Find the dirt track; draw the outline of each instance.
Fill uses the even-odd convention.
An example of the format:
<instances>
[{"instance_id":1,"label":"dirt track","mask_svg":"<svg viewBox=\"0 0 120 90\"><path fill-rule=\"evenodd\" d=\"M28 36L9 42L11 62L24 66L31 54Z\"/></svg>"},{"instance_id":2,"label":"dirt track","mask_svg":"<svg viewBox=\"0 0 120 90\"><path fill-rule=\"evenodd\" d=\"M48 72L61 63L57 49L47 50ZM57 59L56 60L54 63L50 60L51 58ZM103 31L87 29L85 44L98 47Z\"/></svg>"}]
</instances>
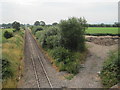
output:
<instances>
[{"instance_id":1,"label":"dirt track","mask_svg":"<svg viewBox=\"0 0 120 90\"><path fill-rule=\"evenodd\" d=\"M103 46L95 44L88 42L87 42L89 53L85 63L83 65L84 68L79 71L81 72L70 81L71 82L69 86L69 87L73 87L86 88L102 88L101 81L98 74L102 67L103 63L106 59L110 50L114 50L118 48L116 47L119 45L107 46Z\"/></svg>"}]
</instances>

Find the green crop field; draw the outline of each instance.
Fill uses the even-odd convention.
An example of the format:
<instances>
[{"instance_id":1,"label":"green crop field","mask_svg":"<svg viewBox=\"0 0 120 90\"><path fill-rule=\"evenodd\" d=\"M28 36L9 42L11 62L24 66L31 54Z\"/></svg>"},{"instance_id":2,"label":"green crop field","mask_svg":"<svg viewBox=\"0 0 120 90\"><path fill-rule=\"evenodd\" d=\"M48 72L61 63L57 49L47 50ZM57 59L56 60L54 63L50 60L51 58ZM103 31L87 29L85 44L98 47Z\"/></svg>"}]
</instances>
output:
<instances>
[{"instance_id":1,"label":"green crop field","mask_svg":"<svg viewBox=\"0 0 120 90\"><path fill-rule=\"evenodd\" d=\"M118 28L116 27L88 27L88 30L87 28L86 33L90 34L94 34L99 33L104 34L108 33L109 34L118 34Z\"/></svg>"}]
</instances>

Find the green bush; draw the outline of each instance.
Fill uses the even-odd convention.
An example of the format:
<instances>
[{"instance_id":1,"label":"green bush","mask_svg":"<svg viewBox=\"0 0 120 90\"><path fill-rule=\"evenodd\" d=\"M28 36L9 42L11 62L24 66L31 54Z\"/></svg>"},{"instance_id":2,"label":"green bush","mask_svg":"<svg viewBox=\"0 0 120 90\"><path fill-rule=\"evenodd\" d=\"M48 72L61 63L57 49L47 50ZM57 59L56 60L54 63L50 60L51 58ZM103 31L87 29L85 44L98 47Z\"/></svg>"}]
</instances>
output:
<instances>
[{"instance_id":1,"label":"green bush","mask_svg":"<svg viewBox=\"0 0 120 90\"><path fill-rule=\"evenodd\" d=\"M2 79L4 80L13 76L13 73L10 67L11 67L11 65L9 61L5 58L3 58L2 61Z\"/></svg>"},{"instance_id":2,"label":"green bush","mask_svg":"<svg viewBox=\"0 0 120 90\"><path fill-rule=\"evenodd\" d=\"M44 30L43 29L43 27L41 26L35 26L32 28L32 32L35 36L36 32Z\"/></svg>"},{"instance_id":3,"label":"green bush","mask_svg":"<svg viewBox=\"0 0 120 90\"><path fill-rule=\"evenodd\" d=\"M80 64L75 61L71 62L68 62L66 68L66 69L69 73L76 74L79 72L80 65L78 65Z\"/></svg>"},{"instance_id":4,"label":"green bush","mask_svg":"<svg viewBox=\"0 0 120 90\"><path fill-rule=\"evenodd\" d=\"M120 55L120 51L119 52L119 54L118 54L118 52L113 52L115 53L111 52L109 56L109 57L105 62L103 66L103 68L101 72L101 76L100 74L102 81L103 85L108 88L109 88L116 84L120 82L120 58L117 57L119 56L117 55Z\"/></svg>"},{"instance_id":5,"label":"green bush","mask_svg":"<svg viewBox=\"0 0 120 90\"><path fill-rule=\"evenodd\" d=\"M68 71L70 73L74 74L78 73L79 69L79 62L76 61L76 59L77 59L73 53L63 47L57 47L51 50L48 50L48 51L50 54L55 60L56 65L58 66L60 71Z\"/></svg>"},{"instance_id":6,"label":"green bush","mask_svg":"<svg viewBox=\"0 0 120 90\"><path fill-rule=\"evenodd\" d=\"M52 49L54 47L56 47L60 45L60 41L59 28L57 27L46 27L48 28L44 28L46 29L42 31L38 31L36 34L36 37L41 44L43 48L47 48Z\"/></svg>"},{"instance_id":7,"label":"green bush","mask_svg":"<svg viewBox=\"0 0 120 90\"><path fill-rule=\"evenodd\" d=\"M47 36L58 35L59 31L59 28L54 26L52 26L47 28L46 29L47 33L46 34Z\"/></svg>"},{"instance_id":8,"label":"green bush","mask_svg":"<svg viewBox=\"0 0 120 90\"><path fill-rule=\"evenodd\" d=\"M46 38L46 47L50 49L52 49L59 46L60 42L59 43L60 39L57 35L52 35L54 36L50 36Z\"/></svg>"},{"instance_id":9,"label":"green bush","mask_svg":"<svg viewBox=\"0 0 120 90\"><path fill-rule=\"evenodd\" d=\"M70 18L67 20L62 20L59 25L60 26L61 34L60 32L61 36L61 45L66 48L73 51L73 50L78 51L79 50L80 51L84 51L85 49L85 42L84 44L85 40L84 35L86 27L86 20L83 18L78 18L72 17L74 18Z\"/></svg>"},{"instance_id":10,"label":"green bush","mask_svg":"<svg viewBox=\"0 0 120 90\"><path fill-rule=\"evenodd\" d=\"M67 60L66 59L70 58L71 56L70 52L66 49L62 47L57 47L52 50L51 54L53 58L54 58L56 61L58 61L58 62L64 62L65 65ZM66 60L66 61L65 61Z\"/></svg>"},{"instance_id":11,"label":"green bush","mask_svg":"<svg viewBox=\"0 0 120 90\"><path fill-rule=\"evenodd\" d=\"M13 35L11 32L6 31L4 32L4 36L7 40L8 39L14 36Z\"/></svg>"}]
</instances>

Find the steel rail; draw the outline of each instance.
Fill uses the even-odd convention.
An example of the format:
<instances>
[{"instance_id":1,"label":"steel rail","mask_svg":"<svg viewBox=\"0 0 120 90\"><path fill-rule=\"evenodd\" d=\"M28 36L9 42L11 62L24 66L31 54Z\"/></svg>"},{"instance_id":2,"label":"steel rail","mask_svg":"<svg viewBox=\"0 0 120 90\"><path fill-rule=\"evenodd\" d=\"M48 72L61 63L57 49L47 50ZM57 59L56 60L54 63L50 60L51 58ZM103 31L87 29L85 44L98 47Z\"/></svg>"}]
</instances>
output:
<instances>
[{"instance_id":1,"label":"steel rail","mask_svg":"<svg viewBox=\"0 0 120 90\"><path fill-rule=\"evenodd\" d=\"M32 55L31 58L33 67L36 80L36 81L38 88L40 88L40 84L37 72L34 61Z\"/></svg>"},{"instance_id":2,"label":"steel rail","mask_svg":"<svg viewBox=\"0 0 120 90\"><path fill-rule=\"evenodd\" d=\"M33 58L33 55L31 55L31 59L34 72L35 77L36 79L37 87L40 88L40 84L37 72ZM29 39L31 46L32 49L29 49L31 53L33 51L34 52L31 42L30 37Z\"/></svg>"},{"instance_id":3,"label":"steel rail","mask_svg":"<svg viewBox=\"0 0 120 90\"><path fill-rule=\"evenodd\" d=\"M37 56L38 56L38 60L40 63L42 67L43 71L50 87L53 88L52 84L48 76L47 72L44 66L41 56L39 56L39 54L37 53L38 54ZM36 47L33 45L31 41L33 40L30 40L30 37L29 39L31 43L32 50L34 51L33 48L34 47L34 49L36 49L37 52L37 50ZM36 72L36 75L37 76L36 79L38 80L37 84L39 84L39 79L38 78L37 72ZM33 38L34 41L34 39L33 36L30 34L30 32L29 33L32 39ZM38 86L40 88L40 85ZM36 71L36 69L35 70ZM35 41L36 42L36 41ZM36 44L37 45L37 44ZM33 59L33 58L32 58ZM33 60L34 61L34 60Z\"/></svg>"},{"instance_id":4,"label":"steel rail","mask_svg":"<svg viewBox=\"0 0 120 90\"><path fill-rule=\"evenodd\" d=\"M43 64L41 57L38 56L38 59L41 64L44 71L46 77L51 88L53 88L52 84L50 80L46 71Z\"/></svg>"}]
</instances>

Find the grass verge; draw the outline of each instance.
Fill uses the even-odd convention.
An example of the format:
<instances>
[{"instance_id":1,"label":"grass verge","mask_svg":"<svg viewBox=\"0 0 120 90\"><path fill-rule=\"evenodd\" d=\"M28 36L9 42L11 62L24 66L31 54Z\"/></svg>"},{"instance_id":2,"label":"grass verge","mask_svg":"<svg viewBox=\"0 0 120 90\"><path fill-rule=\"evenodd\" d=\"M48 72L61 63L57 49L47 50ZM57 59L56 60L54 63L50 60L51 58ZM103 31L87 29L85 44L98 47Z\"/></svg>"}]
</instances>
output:
<instances>
[{"instance_id":1,"label":"grass verge","mask_svg":"<svg viewBox=\"0 0 120 90\"><path fill-rule=\"evenodd\" d=\"M3 45L2 50L2 71L3 83L2 81L3 88L15 88L17 87L17 83L19 80L23 70L23 65L22 61L23 57L23 42L24 44L23 40L24 41L23 39L24 31L20 30L21 31L16 32L13 33L12 30L10 28L8 31L9 33L9 30L11 30L10 32L11 32L14 34L14 35L15 36L8 39L4 38L3 34L2 36L3 40L2 41L2 47ZM9 65L6 65L6 61L7 63ZM3 33L4 35L4 30Z\"/></svg>"}]
</instances>

